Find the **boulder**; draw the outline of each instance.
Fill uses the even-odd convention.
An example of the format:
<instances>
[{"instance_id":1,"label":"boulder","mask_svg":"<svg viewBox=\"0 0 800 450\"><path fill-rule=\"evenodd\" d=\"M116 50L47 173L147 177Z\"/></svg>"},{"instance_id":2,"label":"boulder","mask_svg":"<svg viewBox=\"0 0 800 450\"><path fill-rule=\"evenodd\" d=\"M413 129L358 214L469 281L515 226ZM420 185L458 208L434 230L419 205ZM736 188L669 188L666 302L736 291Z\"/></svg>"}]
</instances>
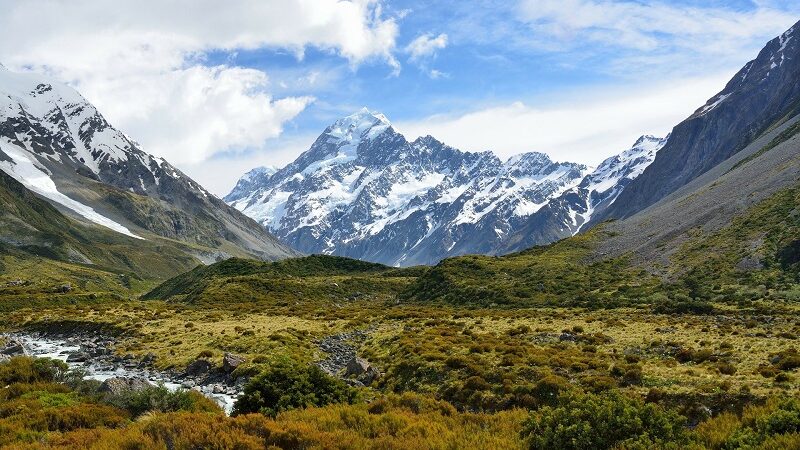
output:
<instances>
[{"instance_id":1,"label":"boulder","mask_svg":"<svg viewBox=\"0 0 800 450\"><path fill-rule=\"evenodd\" d=\"M6 343L4 347L0 350L0 354L8 356L20 356L25 355L25 351L23 346L21 342L14 339L9 339Z\"/></svg>"},{"instance_id":2,"label":"boulder","mask_svg":"<svg viewBox=\"0 0 800 450\"><path fill-rule=\"evenodd\" d=\"M225 353L223 359L223 370L227 373L231 373L243 363L247 360L243 357L230 353Z\"/></svg>"},{"instance_id":3,"label":"boulder","mask_svg":"<svg viewBox=\"0 0 800 450\"><path fill-rule=\"evenodd\" d=\"M197 359L188 365L186 369L186 375L191 376L197 376L204 375L211 371L213 365L208 360L204 359Z\"/></svg>"},{"instance_id":4,"label":"boulder","mask_svg":"<svg viewBox=\"0 0 800 450\"><path fill-rule=\"evenodd\" d=\"M70 353L67 358L65 362L71 363L86 362L90 357L86 353L80 352L76 352L74 353Z\"/></svg>"},{"instance_id":5,"label":"boulder","mask_svg":"<svg viewBox=\"0 0 800 450\"><path fill-rule=\"evenodd\" d=\"M345 377L354 376L359 376L367 372L370 368L370 363L366 360L358 357L354 357L349 360L346 366Z\"/></svg>"},{"instance_id":6,"label":"boulder","mask_svg":"<svg viewBox=\"0 0 800 450\"><path fill-rule=\"evenodd\" d=\"M146 380L139 378L113 377L104 381L101 385L99 389L100 392L114 395L118 395L125 392L134 391L139 391L154 386Z\"/></svg>"}]
</instances>

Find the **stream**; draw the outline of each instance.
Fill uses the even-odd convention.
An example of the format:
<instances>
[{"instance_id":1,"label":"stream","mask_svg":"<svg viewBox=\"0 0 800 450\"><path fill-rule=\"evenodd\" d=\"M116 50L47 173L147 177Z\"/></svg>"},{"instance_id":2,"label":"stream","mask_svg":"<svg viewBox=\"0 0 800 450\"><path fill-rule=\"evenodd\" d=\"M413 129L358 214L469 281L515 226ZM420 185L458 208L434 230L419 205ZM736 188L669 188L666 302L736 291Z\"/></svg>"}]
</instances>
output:
<instances>
[{"instance_id":1,"label":"stream","mask_svg":"<svg viewBox=\"0 0 800 450\"><path fill-rule=\"evenodd\" d=\"M118 363L111 362L108 358L98 358L90 357L83 361L68 361L70 356L84 352L85 348L81 346L81 339L77 337L64 338L38 334L22 334L14 333L5 336L21 343L27 356L50 358L66 362L71 369L77 369L83 371L88 379L103 381L114 377L143 379L155 385L162 384L167 388L173 391L180 389L194 389L209 398L217 402L226 414L230 415L237 397L241 393L239 388L224 386L218 383L198 384L187 382L186 377L181 375L173 375L153 370L140 364Z\"/></svg>"}]
</instances>

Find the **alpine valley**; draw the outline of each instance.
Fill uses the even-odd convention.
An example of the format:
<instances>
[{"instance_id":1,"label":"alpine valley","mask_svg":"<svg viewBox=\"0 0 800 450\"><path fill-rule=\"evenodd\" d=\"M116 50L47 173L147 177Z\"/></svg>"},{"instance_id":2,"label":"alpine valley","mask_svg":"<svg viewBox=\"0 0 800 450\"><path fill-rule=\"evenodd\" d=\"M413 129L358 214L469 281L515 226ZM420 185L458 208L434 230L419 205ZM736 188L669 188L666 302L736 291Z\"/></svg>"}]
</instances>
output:
<instances>
[{"instance_id":1,"label":"alpine valley","mask_svg":"<svg viewBox=\"0 0 800 450\"><path fill-rule=\"evenodd\" d=\"M662 138L644 136L594 169L528 152L503 161L491 152L463 152L427 136L409 142L383 115L365 109L331 123L308 150L284 168L258 168L245 175L223 201L107 123L100 113L73 89L42 76L0 69L0 449L477 449L481 450L796 449L800 447L800 48L799 23L773 39L717 93ZM626 26L642 19L634 13L653 4L624 2ZM671 3L658 3L657 12L670 11ZM226 4L221 19L237 10ZM612 3L593 2L598 11Z\"/></svg>"}]
</instances>

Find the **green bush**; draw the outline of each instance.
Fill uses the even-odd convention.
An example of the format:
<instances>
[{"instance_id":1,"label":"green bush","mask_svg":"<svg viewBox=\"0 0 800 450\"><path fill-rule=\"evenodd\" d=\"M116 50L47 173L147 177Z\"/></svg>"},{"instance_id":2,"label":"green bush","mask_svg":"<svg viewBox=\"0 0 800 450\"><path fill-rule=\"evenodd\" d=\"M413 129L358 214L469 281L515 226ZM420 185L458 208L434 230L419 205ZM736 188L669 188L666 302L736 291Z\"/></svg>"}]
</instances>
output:
<instances>
[{"instance_id":1,"label":"green bush","mask_svg":"<svg viewBox=\"0 0 800 450\"><path fill-rule=\"evenodd\" d=\"M67 364L61 361L45 358L15 357L4 363L0 364L0 385L9 385L15 383L47 383L64 381L68 372L68 368Z\"/></svg>"},{"instance_id":2,"label":"green bush","mask_svg":"<svg viewBox=\"0 0 800 450\"><path fill-rule=\"evenodd\" d=\"M733 432L725 444L724 448L755 448L774 437L784 435L797 435L800 431L800 400L793 398L776 402L761 409L757 409L743 417L740 428Z\"/></svg>"},{"instance_id":3,"label":"green bush","mask_svg":"<svg viewBox=\"0 0 800 450\"><path fill-rule=\"evenodd\" d=\"M149 387L141 390L130 390L117 394L104 396L104 402L116 407L128 411L134 418L148 412L174 412L178 411L201 412L220 412L220 409L214 401L207 398L195 391L189 391L183 390L171 391L163 385Z\"/></svg>"},{"instance_id":4,"label":"green bush","mask_svg":"<svg viewBox=\"0 0 800 450\"><path fill-rule=\"evenodd\" d=\"M677 447L688 442L688 436L685 430L685 418L672 411L615 393L589 394L570 393L561 398L559 407L545 407L531 415L524 425L523 434L530 449L605 449L617 447L634 448L648 448L672 445Z\"/></svg>"},{"instance_id":5,"label":"green bush","mask_svg":"<svg viewBox=\"0 0 800 450\"><path fill-rule=\"evenodd\" d=\"M315 365L306 366L283 362L272 367L254 378L246 385L243 393L234 406L234 415L259 412L268 416L274 417L280 412L292 409L316 406L323 406L336 403L352 403L356 401L358 394L356 390L350 387L343 381L329 375Z\"/></svg>"}]
</instances>

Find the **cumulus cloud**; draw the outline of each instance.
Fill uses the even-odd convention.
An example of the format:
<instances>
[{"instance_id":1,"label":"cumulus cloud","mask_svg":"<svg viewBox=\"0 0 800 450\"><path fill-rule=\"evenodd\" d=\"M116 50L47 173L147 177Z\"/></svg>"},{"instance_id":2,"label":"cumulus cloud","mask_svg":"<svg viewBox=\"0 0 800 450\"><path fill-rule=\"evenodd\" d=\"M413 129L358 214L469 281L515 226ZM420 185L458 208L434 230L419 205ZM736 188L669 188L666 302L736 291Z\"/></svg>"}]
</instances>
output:
<instances>
[{"instance_id":1,"label":"cumulus cloud","mask_svg":"<svg viewBox=\"0 0 800 450\"><path fill-rule=\"evenodd\" d=\"M516 102L479 109L465 114L432 116L423 120L397 123L395 127L410 139L430 134L446 143L462 150L477 151L491 150L503 158L526 151L541 151L558 160L595 164L607 157L629 148L638 137L644 134L665 135L676 124L691 114L695 108L701 105L724 85L732 74L726 73L698 79L685 80L680 84L657 84L628 89L595 93L577 93L553 103L537 106Z\"/></svg>"},{"instance_id":2,"label":"cumulus cloud","mask_svg":"<svg viewBox=\"0 0 800 450\"><path fill-rule=\"evenodd\" d=\"M410 61L418 61L425 58L434 56L438 50L444 49L447 45L448 38L446 34L442 33L435 37L431 34L427 33L419 36L406 46L405 50L410 56Z\"/></svg>"},{"instance_id":3,"label":"cumulus cloud","mask_svg":"<svg viewBox=\"0 0 800 450\"><path fill-rule=\"evenodd\" d=\"M166 157L176 163L198 161L220 150L261 145L264 139L277 136L286 122L296 116L312 99L306 96L272 99L267 75L257 70L225 66L207 67L203 56L211 51L268 48L287 49L302 59L305 48L313 47L339 55L355 65L371 60L383 61L392 66L398 65L393 55L398 28L394 19L383 17L380 4L375 0L338 1L334 0L234 0L223 3L207 0L182 0L167 2L156 0L124 0L111 3L95 0L17 2L13 0L0 0L0 58L11 70L29 70L48 73L75 86L115 124L142 142L149 151Z\"/></svg>"}]
</instances>

